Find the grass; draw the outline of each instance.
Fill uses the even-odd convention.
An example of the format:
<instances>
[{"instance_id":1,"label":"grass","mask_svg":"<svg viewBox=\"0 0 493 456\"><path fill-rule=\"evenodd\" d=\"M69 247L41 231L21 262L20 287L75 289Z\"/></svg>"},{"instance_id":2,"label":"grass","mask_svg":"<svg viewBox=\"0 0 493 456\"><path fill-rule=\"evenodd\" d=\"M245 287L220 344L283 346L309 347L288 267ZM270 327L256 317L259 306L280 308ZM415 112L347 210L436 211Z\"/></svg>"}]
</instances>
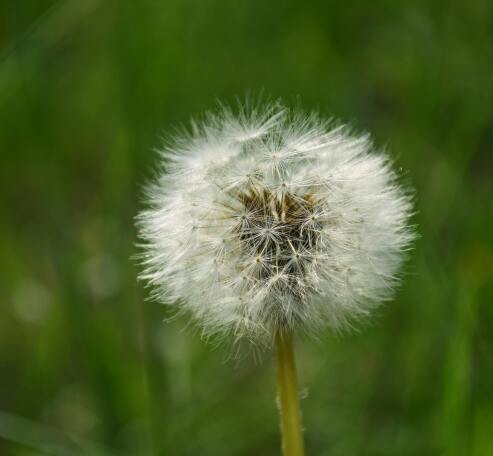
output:
<instances>
[{"instance_id":1,"label":"grass","mask_svg":"<svg viewBox=\"0 0 493 456\"><path fill-rule=\"evenodd\" d=\"M250 356L230 361L228 348L207 345L181 320L163 323L169 315L164 307L145 301L148 292L135 280L138 268L130 259L136 252L133 218L142 206L142 185L150 177L161 135L214 105L216 98L230 102L247 91L268 93L353 123L356 129L370 129L378 145L389 148L417 193L417 223L421 237L407 267L407 276L395 301L381 310L370 327L343 339L324 334L320 341L298 340L299 383L306 388L303 408L307 455L493 455L493 359L491 326L493 321L493 208L492 199L493 6L487 1L463 2L314 2L309 5L292 2L151 1L113 2L76 0L7 2L0 2L0 303L0 453L8 455L66 454L278 455L279 442L273 361L267 353L260 365Z\"/></svg>"}]
</instances>

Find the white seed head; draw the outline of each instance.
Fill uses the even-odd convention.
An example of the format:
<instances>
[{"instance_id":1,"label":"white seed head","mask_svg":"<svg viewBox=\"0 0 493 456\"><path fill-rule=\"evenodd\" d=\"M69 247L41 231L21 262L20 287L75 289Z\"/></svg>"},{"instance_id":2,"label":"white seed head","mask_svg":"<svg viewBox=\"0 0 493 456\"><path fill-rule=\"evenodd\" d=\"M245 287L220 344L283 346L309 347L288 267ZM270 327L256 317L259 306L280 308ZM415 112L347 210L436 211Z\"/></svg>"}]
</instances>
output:
<instances>
[{"instance_id":1,"label":"white seed head","mask_svg":"<svg viewBox=\"0 0 493 456\"><path fill-rule=\"evenodd\" d=\"M349 327L391 296L404 255L415 235L408 225L412 209L411 196L397 184L388 156L374 151L368 135L353 136L345 126L333 127L316 116L290 112L278 104L257 108L244 108L236 115L224 108L217 114L208 114L202 122L193 123L191 132L179 136L161 153L163 161L162 172L157 182L148 189L150 207L139 215L138 222L144 245L142 278L153 286L155 297L188 313L198 321L206 335L232 333L236 336L269 343L276 331L299 329L312 330L328 326L336 330Z\"/></svg>"}]
</instances>

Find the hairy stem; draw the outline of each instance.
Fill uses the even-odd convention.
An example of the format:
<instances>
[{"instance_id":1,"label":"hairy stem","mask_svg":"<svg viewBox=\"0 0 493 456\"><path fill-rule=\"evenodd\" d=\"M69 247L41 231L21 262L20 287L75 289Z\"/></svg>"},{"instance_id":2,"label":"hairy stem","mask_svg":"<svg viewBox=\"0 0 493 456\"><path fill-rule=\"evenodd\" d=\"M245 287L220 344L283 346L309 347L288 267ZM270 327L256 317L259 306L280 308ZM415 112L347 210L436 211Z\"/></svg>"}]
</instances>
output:
<instances>
[{"instance_id":1,"label":"hairy stem","mask_svg":"<svg viewBox=\"0 0 493 456\"><path fill-rule=\"evenodd\" d=\"M277 367L278 399L278 404L280 412L283 456L304 456L304 450L298 389L293 347L292 334L288 332L277 332L276 337Z\"/></svg>"}]
</instances>

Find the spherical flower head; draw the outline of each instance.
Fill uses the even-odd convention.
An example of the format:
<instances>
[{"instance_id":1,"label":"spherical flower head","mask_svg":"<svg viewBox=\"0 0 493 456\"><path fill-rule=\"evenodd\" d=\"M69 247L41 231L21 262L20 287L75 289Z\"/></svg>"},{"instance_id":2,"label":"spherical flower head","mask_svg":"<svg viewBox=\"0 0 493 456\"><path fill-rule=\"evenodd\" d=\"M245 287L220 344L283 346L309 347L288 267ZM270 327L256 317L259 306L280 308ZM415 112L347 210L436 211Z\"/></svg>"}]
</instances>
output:
<instances>
[{"instance_id":1,"label":"spherical flower head","mask_svg":"<svg viewBox=\"0 0 493 456\"><path fill-rule=\"evenodd\" d=\"M387 155L382 152L375 152L368 135L355 136L345 127L322 121L317 115L296 113L277 104L256 108L241 108L236 115L224 108L192 124L191 131L178 136L161 153L163 161L162 175L147 191L151 206L139 215L140 234L144 241L143 278L153 286L155 297L188 313L199 322L206 335L232 333L237 337L247 337L256 342L270 342L276 332L300 329L311 331L328 326L336 330L351 326L392 295L403 256L415 236L408 225L412 209L411 197L398 184Z\"/></svg>"}]
</instances>

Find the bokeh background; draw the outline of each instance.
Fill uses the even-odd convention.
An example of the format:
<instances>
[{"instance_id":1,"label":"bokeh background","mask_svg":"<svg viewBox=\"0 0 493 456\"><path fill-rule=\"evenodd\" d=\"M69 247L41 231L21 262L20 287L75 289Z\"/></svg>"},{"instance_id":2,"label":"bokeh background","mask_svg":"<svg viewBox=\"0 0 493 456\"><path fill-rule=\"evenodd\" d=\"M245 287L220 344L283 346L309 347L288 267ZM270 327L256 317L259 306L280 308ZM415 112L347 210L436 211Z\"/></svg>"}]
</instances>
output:
<instances>
[{"instance_id":1,"label":"bokeh background","mask_svg":"<svg viewBox=\"0 0 493 456\"><path fill-rule=\"evenodd\" d=\"M228 103L247 92L271 94L371 131L378 146L388 148L405 172L404 180L416 188L420 238L406 269L407 277L394 302L382 309L369 327L342 339L326 333L317 341L299 339L297 349L308 455L467 455L493 455L493 23L493 4L489 1L325 1L121 0L0 0L0 455L279 455L278 419L275 404L275 374L271 354L232 359L230 347L205 344L184 320L163 323L170 315L166 307L145 300L149 292L137 281L135 214L143 207L142 186L151 176L162 136L221 100Z\"/></svg>"}]
</instances>

